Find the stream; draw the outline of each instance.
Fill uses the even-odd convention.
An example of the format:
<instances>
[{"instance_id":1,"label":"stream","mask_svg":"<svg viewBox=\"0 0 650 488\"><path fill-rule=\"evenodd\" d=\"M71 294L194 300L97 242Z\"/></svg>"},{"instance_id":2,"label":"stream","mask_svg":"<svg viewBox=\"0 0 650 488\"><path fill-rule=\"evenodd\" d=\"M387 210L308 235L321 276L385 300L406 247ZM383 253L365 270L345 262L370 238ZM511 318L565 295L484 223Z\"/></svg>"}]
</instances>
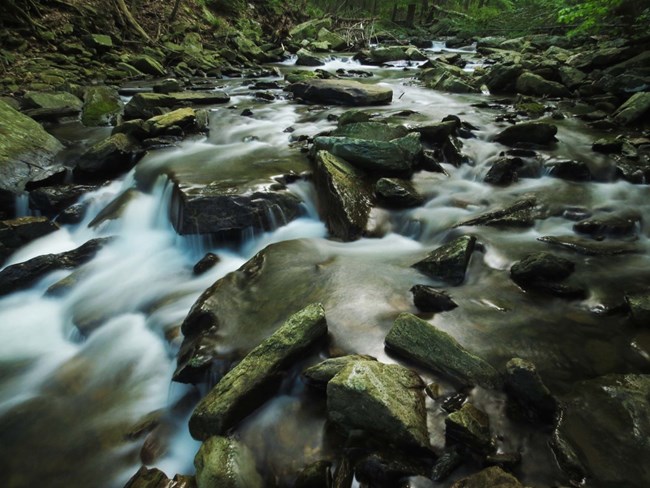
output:
<instances>
[{"instance_id":1,"label":"stream","mask_svg":"<svg viewBox=\"0 0 650 488\"><path fill-rule=\"evenodd\" d=\"M289 189L303 201L303 216L268 233L251 233L240 242L217 242L197 236L178 236L169 219L173 187L166 175L171 172L199 186L217 181L231 185L272 185L274 176L310 170L309 158L292 141L333 129L345 107L304 105L282 97L269 104L254 98L247 79L217 80L232 98L227 105L210 109L210 135L189 138L172 148L150 151L129 174L81 197L89 206L82 222L62 228L19 249L4 266L45 254L71 250L94 238L116 236L91 261L77 270L52 272L29 289L0 297L0 468L16 475L14 487L122 487L143 462L170 475L194 473L193 460L200 444L190 437L186 421L205 390L171 381L182 336L179 327L194 302L205 289L264 250L265 268L252 287L234 284L222 314L230 319L220 332L218 350L223 356L252 349L292 312L315 300L324 304L331 336L330 352L369 354L384 362L401 362L384 351L384 339L399 312L418 313L409 290L414 284L437 284L409 266L454 236L470 233L480 241L461 286L447 288L459 308L425 318L500 369L514 356L531 360L552 392L564 393L573 382L610 373L646 371L650 352L650 331L629 327L624 315L612 313L624 300L624 293L650 282L650 226L642 219L634 242L643 252L610 256L588 256L552 247L538 240L539 236L574 236L572 215L631 211L644 216L650 213L650 187L611 180L614 166L608 156L591 151L591 144L599 135L575 117L558 120L558 143L551 149L538 151L544 158L584 160L599 180L577 183L552 177L524 178L504 188L482 182L491 165L507 147L490 141L507 123L494 121L500 110L474 106L498 98L485 94L452 95L424 88L413 82L418 63L388 67L362 66L347 56L337 56L319 68L332 72L341 69L363 69L374 74L363 82L387 84L394 90L393 104L367 109L394 123L436 122L453 113L476 128L473 138L461 139L469 164L443 165L448 174L419 171L412 182L425 199L423 206L406 210L374 209L372 218L382 236L344 243L328 239L327 227L319 220L314 185L305 179L289 184ZM262 475L287 487L304 464L336 455L339 448L325 430L325 401L307 390L299 371L325 358L325 351L299 362L285 380L278 394L237 427L237 436L254 451ZM506 395L476 387L470 394L475 405L488 413L500 452L523 454L516 475L528 486L557 486L565 480L548 446L549 432L513 423L504 413ZM508 269L525 255L544 250L568 257L576 263L575 279L589 291L585 300L568 300L525 293L509 279ZM559 211L525 229L480 226L453 228L456 224L532 195ZM82 130L76 122L51 128L54 135L67 140L74 150L108 135L105 129ZM429 430L435 450L444 447L444 417L436 401L427 398ZM122 210L88 227L106 205L127 191L128 197ZM209 251L221 260L204 274L195 277L191 268ZM469 464L440 484L418 477L410 486L444 487L471 471ZM438 381L444 395L455 392L452 385L419 368L425 382ZM430 55L448 52L441 43L435 43ZM65 279L63 294L49 288ZM294 69L292 61L277 66L283 72ZM471 58L471 50L453 50ZM321 269L317 282L311 269ZM253 116L240 115L247 108Z\"/></svg>"}]
</instances>

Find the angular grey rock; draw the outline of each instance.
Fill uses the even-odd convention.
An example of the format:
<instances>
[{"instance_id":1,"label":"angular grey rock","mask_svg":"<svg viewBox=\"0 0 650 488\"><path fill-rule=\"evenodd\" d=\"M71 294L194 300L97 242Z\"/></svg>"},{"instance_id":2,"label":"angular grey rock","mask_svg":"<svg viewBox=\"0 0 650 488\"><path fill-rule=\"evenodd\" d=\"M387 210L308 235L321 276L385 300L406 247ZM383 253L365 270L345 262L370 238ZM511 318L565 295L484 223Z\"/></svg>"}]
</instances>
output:
<instances>
[{"instance_id":1,"label":"angular grey rock","mask_svg":"<svg viewBox=\"0 0 650 488\"><path fill-rule=\"evenodd\" d=\"M500 381L497 371L485 361L467 350L448 334L438 329L428 322L408 313L402 313L397 318L385 339L386 347L390 350L421 365L446 376L464 385L480 385L487 388L494 388L498 386Z\"/></svg>"},{"instance_id":2,"label":"angular grey rock","mask_svg":"<svg viewBox=\"0 0 650 488\"><path fill-rule=\"evenodd\" d=\"M445 420L445 430L446 444L449 445L459 444L481 454L486 454L494 451L494 444L492 440L488 415L470 403L466 403L458 410L450 414Z\"/></svg>"},{"instance_id":3,"label":"angular grey rock","mask_svg":"<svg viewBox=\"0 0 650 488\"><path fill-rule=\"evenodd\" d=\"M569 97L571 94L565 86L556 82L547 80L536 74L529 72L524 72L517 78L516 85L516 90L520 93L540 97L544 96L555 97Z\"/></svg>"},{"instance_id":4,"label":"angular grey rock","mask_svg":"<svg viewBox=\"0 0 650 488\"><path fill-rule=\"evenodd\" d=\"M542 122L524 122L508 127L495 136L494 141L508 145L514 145L518 143L526 143L540 145L546 145L556 141L555 136L557 133L557 127L553 124Z\"/></svg>"},{"instance_id":5,"label":"angular grey rock","mask_svg":"<svg viewBox=\"0 0 650 488\"><path fill-rule=\"evenodd\" d=\"M231 438L214 436L207 439L203 442L193 461L196 469L196 488L262 488L266 485L256 468L255 458L251 450L241 442Z\"/></svg>"},{"instance_id":6,"label":"angular grey rock","mask_svg":"<svg viewBox=\"0 0 650 488\"><path fill-rule=\"evenodd\" d=\"M325 386L328 382L348 365L358 361L377 361L373 356L353 354L355 355L350 355L327 359L319 363L304 370L302 374L310 383L319 386Z\"/></svg>"},{"instance_id":7,"label":"angular grey rock","mask_svg":"<svg viewBox=\"0 0 650 488\"><path fill-rule=\"evenodd\" d=\"M509 397L509 403L515 407L510 410L517 416L533 422L543 422L548 423L554 421L559 411L559 406L557 401L543 382L534 365L528 361L518 358L513 358L506 364L505 387Z\"/></svg>"},{"instance_id":8,"label":"angular grey rock","mask_svg":"<svg viewBox=\"0 0 650 488\"><path fill-rule=\"evenodd\" d=\"M441 290L438 290L430 286L420 284L413 286L410 290L413 295L413 300L416 307L423 312L436 313L452 310L458 306L447 293Z\"/></svg>"},{"instance_id":9,"label":"angular grey rock","mask_svg":"<svg viewBox=\"0 0 650 488\"><path fill-rule=\"evenodd\" d=\"M380 202L389 207L401 209L416 207L422 205L424 199L408 180L393 178L380 178L375 185L375 193Z\"/></svg>"},{"instance_id":10,"label":"angular grey rock","mask_svg":"<svg viewBox=\"0 0 650 488\"><path fill-rule=\"evenodd\" d=\"M272 388L282 370L295 358L310 348L327 333L327 325L323 308L321 304L312 304L288 318L284 324L252 351L220 380L214 388L201 400L190 417L189 426L190 433L194 438L202 440L214 435L222 435L268 399L268 393Z\"/></svg>"},{"instance_id":11,"label":"angular grey rock","mask_svg":"<svg viewBox=\"0 0 650 488\"><path fill-rule=\"evenodd\" d=\"M329 103L341 105L359 106L388 104L392 101L393 93L392 88L371 84L367 84L352 80L340 80L330 79L326 80L316 79L312 79L291 84L287 89L297 97L310 102L321 103Z\"/></svg>"},{"instance_id":12,"label":"angular grey rock","mask_svg":"<svg viewBox=\"0 0 650 488\"><path fill-rule=\"evenodd\" d=\"M472 236L461 236L431 252L426 258L412 265L416 269L430 277L437 280L443 281L455 286L460 285L464 280L467 267L476 242L476 238Z\"/></svg>"},{"instance_id":13,"label":"angular grey rock","mask_svg":"<svg viewBox=\"0 0 650 488\"><path fill-rule=\"evenodd\" d=\"M328 418L335 423L347 429L360 429L373 436L377 436L390 442L402 446L430 450L430 445L426 422L426 413L423 390L424 384L416 373L399 365L392 365L371 361L359 361L349 364L334 377L327 385L327 402Z\"/></svg>"}]
</instances>

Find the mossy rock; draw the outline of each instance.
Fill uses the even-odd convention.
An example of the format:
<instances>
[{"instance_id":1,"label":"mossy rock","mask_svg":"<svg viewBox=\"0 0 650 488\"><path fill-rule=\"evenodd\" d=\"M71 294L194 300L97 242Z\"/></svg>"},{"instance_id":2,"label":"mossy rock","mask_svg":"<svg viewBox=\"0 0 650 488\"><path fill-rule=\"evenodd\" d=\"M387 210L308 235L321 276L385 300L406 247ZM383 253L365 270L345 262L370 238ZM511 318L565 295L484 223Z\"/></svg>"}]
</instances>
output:
<instances>
[{"instance_id":1,"label":"mossy rock","mask_svg":"<svg viewBox=\"0 0 650 488\"><path fill-rule=\"evenodd\" d=\"M151 56L147 55L140 55L130 59L129 64L133 65L137 69L143 73L155 76L165 76L166 72L164 68L160 62Z\"/></svg>"},{"instance_id":2,"label":"mossy rock","mask_svg":"<svg viewBox=\"0 0 650 488\"><path fill-rule=\"evenodd\" d=\"M82 123L87 126L98 126L113 125L123 108L123 104L116 90L112 88L104 86L94 86L87 89L84 98L84 104L82 112Z\"/></svg>"}]
</instances>

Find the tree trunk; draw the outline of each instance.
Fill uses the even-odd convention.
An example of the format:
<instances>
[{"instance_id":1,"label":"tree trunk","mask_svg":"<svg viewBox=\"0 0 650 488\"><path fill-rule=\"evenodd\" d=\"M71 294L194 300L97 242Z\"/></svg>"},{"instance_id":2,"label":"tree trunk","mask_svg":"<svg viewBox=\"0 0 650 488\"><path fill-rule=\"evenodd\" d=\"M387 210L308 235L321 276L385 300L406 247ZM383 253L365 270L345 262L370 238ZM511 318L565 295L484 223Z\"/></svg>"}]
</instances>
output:
<instances>
[{"instance_id":1,"label":"tree trunk","mask_svg":"<svg viewBox=\"0 0 650 488\"><path fill-rule=\"evenodd\" d=\"M169 22L174 22L181 2L181 0L176 0L172 11L169 20Z\"/></svg>"},{"instance_id":2,"label":"tree trunk","mask_svg":"<svg viewBox=\"0 0 650 488\"><path fill-rule=\"evenodd\" d=\"M413 27L416 11L416 4L409 4L408 7L406 19L405 24L409 27Z\"/></svg>"},{"instance_id":3,"label":"tree trunk","mask_svg":"<svg viewBox=\"0 0 650 488\"><path fill-rule=\"evenodd\" d=\"M149 42L152 42L151 38L148 35L132 15L124 1L125 0L115 0L116 6L128 25L137 33L143 38Z\"/></svg>"}]
</instances>

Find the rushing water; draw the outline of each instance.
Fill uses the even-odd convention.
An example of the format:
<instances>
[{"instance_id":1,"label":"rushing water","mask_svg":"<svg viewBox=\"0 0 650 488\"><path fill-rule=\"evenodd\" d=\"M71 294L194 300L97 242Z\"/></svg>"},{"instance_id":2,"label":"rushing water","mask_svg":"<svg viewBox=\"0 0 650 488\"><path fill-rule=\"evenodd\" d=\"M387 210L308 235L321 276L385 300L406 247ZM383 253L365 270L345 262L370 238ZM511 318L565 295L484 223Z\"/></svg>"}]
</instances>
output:
<instances>
[{"instance_id":1,"label":"rushing water","mask_svg":"<svg viewBox=\"0 0 650 488\"><path fill-rule=\"evenodd\" d=\"M431 283L409 266L446 239L463 231L477 235L483 247L473 256L465 285L450 290L459 308L430 318L434 324L500 367L514 355L533 360L550 387L561 392L569 382L611 372L636 371L648 363L647 337L626 327L622 317L600 313L621 303L624 292L650 280L648 253L602 258L569 254L577 264L577 278L590 289L588 300L574 302L525 296L508 278L509 266L527 253L548 248L536 238L545 235L572 235L572 222L561 215L538 221L532 229L507 231L484 227L449 230L458 223L529 194L560 208L602 212L631 209L645 215L650 211L649 188L621 182L572 183L545 176L520 181L506 188L494 188L481 182L492 162L505 147L488 141L502 127L494 121L496 112L471 106L490 97L483 95L449 95L413 85L417 64L397 63L393 68L362 66L348 57L329 60L323 70L364 69L375 75L366 81L393 87L394 103L371 111L399 122L437 121L452 113L477 127L476 138L464 140L464 151L472 164L445 168L450 176L423 172L414 176L414 184L427 199L423 207L401 211L377 210L375 217L386 236L344 244L328 240L325 227L317 217L312 184L301 180L289 188L304 201L305 216L269 233L252 236L236 246L221 247L203 239L177 236L168 219L172 188L165 175L171 172L196 185L226 180L229 185L269 185L274 175L308 170L307 158L289 142L336 127L327 115L340 115L345 108L302 106L282 97L270 104L255 100L245 81L228 79L222 83L232 96L229 106L211 109L210 136L188 139L177 147L149 153L129 175L82 197L89 205L85 219L31 243L12 255L7 265L41 255L74 249L95 236L117 236L91 262L73 272L53 272L31 288L0 298L0 465L16 487L122 486L143 461L170 474L193 472L192 460L199 446L187 433L187 418L198 398L195 389L170 382L181 337L178 327L201 292L265 248L268 258L264 274L254 288L235 289L223 313L242 327L224 327L222 350L249 350L278 325L267 317L282 317L304 305L307 299L324 303L336 351L367 353L387 362L395 361L384 352L383 340L397 312L415 312L408 289L415 283ZM324 433L324 404L304 389L296 367L277 396L239 426L239 435L254 451L265 474L285 482L306 463L337 452ZM524 460L518 474L528 485L551 484L563 480L546 445L547 434L513 425L503 416L504 397L477 388L472 394L474 403L488 412L502 452L522 451ZM595 174L611 175L612 161L589 151L595 133L570 117L559 123L559 144L544 157L584 159ZM427 401L433 446L443 446L442 416L432 400ZM129 194L122 212L89 227L100 211L125 192ZM196 278L191 267L209 250L221 256L220 264ZM645 221L639 230L638 244L647 251L650 229ZM104 134L88 132L76 135L78 146ZM49 288L65 279L64 293L48 293ZM407 109L417 113L407 120L394 116ZM426 481L420 479L417 486L443 486ZM298 366L319 361L313 356ZM437 44L430 51L437 54L443 48ZM437 379L422 371L427 382ZM253 117L240 115L248 107Z\"/></svg>"}]
</instances>

